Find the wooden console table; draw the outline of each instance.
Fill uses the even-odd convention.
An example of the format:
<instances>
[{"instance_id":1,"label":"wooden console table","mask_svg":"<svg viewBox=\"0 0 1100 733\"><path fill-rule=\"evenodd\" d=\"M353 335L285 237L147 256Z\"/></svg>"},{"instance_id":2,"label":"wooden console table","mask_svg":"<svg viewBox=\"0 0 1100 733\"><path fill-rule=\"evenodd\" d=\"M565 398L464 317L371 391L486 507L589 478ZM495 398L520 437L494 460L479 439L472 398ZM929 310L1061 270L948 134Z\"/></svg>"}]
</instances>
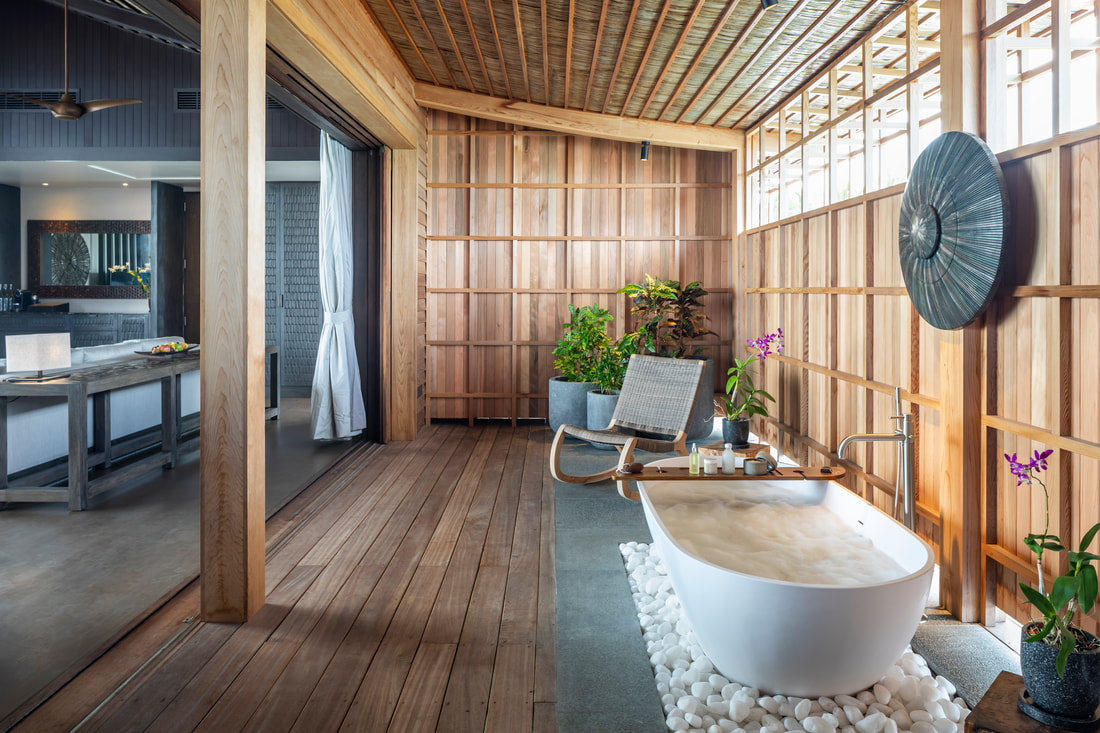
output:
<instances>
[{"instance_id":1,"label":"wooden console table","mask_svg":"<svg viewBox=\"0 0 1100 733\"><path fill-rule=\"evenodd\" d=\"M1059 729L1044 725L1021 712L1017 706L1017 695L1023 684L1023 679L1020 675L1002 670L991 686L966 719L964 729L966 733L1058 733Z\"/></svg>"},{"instance_id":2,"label":"wooden console table","mask_svg":"<svg viewBox=\"0 0 1100 733\"><path fill-rule=\"evenodd\" d=\"M75 369L68 378L39 382L0 381L0 502L12 501L37 502L67 501L71 512L87 509L89 497L103 492L155 466L174 466L179 456L180 411L179 382L181 374L199 369L199 356L195 354L166 359L134 358L126 361ZM68 442L67 487L27 485L8 486L8 404L13 398L62 397L66 398L68 413ZM88 474L89 466L110 467L112 450L110 435L110 392L116 389L160 380L162 400L161 447L159 453L140 459L89 484ZM89 396L93 404L93 437L91 453L88 448L87 417Z\"/></svg>"}]
</instances>

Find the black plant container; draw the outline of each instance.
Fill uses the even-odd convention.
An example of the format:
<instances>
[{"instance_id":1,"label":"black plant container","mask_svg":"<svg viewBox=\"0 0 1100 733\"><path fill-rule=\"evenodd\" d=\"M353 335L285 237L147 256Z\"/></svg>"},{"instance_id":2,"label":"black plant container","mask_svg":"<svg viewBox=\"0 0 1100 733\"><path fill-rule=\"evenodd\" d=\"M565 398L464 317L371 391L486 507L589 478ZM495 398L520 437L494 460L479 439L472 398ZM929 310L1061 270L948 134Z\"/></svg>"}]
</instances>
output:
<instances>
[{"instance_id":1,"label":"black plant container","mask_svg":"<svg viewBox=\"0 0 1100 733\"><path fill-rule=\"evenodd\" d=\"M722 423L723 443L731 443L733 448L745 448L749 446L748 435L749 437L749 421L746 417L733 420L723 418Z\"/></svg>"},{"instance_id":2,"label":"black plant container","mask_svg":"<svg viewBox=\"0 0 1100 733\"><path fill-rule=\"evenodd\" d=\"M1021 644L1021 669L1027 691L1036 706L1050 713L1065 718L1083 720L1094 719L1100 706L1100 650L1071 653L1067 663L1064 678L1058 678L1056 667L1058 648L1039 642ZM1024 625L1021 639L1025 639L1039 629L1033 623ZM1081 632L1094 642L1096 638L1086 632Z\"/></svg>"}]
</instances>

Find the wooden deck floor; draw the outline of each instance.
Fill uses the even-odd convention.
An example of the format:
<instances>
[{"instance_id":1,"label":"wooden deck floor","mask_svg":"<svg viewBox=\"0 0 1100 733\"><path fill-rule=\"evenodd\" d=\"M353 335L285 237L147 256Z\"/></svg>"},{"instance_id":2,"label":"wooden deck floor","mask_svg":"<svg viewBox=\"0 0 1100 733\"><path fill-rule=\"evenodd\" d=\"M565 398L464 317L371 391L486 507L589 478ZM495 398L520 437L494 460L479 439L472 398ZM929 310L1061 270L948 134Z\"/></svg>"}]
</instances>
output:
<instances>
[{"instance_id":1,"label":"wooden deck floor","mask_svg":"<svg viewBox=\"0 0 1100 733\"><path fill-rule=\"evenodd\" d=\"M84 721L79 731L417 731L555 731L553 484L547 469L550 434L546 427L473 427L437 425L424 429L416 442L388 444L368 457L363 451L350 455L268 523L267 604L245 625L184 622L198 612L198 588L190 586L19 724L15 731L67 731Z\"/></svg>"}]
</instances>

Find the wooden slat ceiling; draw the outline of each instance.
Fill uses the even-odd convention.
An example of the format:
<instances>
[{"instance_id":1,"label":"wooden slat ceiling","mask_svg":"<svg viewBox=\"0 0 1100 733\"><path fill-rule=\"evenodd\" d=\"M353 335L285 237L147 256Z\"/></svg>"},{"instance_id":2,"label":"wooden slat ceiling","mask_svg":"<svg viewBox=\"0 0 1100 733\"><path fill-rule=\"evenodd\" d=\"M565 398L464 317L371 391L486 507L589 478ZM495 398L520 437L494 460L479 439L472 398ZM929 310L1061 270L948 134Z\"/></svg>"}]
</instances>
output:
<instances>
[{"instance_id":1,"label":"wooden slat ceiling","mask_svg":"<svg viewBox=\"0 0 1100 733\"><path fill-rule=\"evenodd\" d=\"M417 80L439 86L549 106L634 118L733 128L750 127L901 4L903 0L785 0L765 11L756 0L378 0L365 0Z\"/></svg>"}]
</instances>

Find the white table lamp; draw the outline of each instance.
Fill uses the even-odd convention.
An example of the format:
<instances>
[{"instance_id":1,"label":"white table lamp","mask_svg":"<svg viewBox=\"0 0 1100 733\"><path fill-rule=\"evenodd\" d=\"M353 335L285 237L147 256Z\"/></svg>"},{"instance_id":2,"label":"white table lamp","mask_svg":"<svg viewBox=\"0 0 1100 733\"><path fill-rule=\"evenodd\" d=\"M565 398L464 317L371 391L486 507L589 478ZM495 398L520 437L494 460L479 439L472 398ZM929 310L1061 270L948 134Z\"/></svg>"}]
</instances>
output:
<instances>
[{"instance_id":1,"label":"white table lamp","mask_svg":"<svg viewBox=\"0 0 1100 733\"><path fill-rule=\"evenodd\" d=\"M5 336L7 357L6 368L8 373L28 371L38 372L35 377L14 378L8 381L43 381L70 376L66 374L43 376L43 370L62 369L71 366L70 333L58 333L10 335Z\"/></svg>"}]
</instances>

